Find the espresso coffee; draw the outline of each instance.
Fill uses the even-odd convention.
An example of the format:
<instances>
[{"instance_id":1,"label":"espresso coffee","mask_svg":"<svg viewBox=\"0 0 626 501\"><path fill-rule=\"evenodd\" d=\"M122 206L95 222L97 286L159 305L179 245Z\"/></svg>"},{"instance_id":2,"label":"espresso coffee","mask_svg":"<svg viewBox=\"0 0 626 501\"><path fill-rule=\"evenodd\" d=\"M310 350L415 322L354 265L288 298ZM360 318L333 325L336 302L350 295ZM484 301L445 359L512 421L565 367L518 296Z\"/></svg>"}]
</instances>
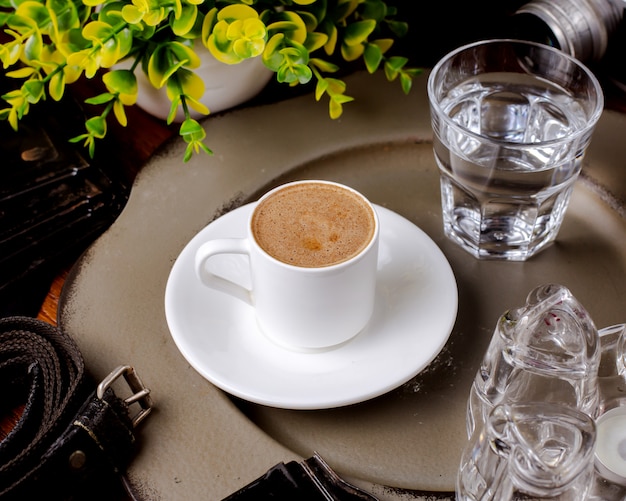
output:
<instances>
[{"instance_id":1,"label":"espresso coffee","mask_svg":"<svg viewBox=\"0 0 626 501\"><path fill-rule=\"evenodd\" d=\"M251 222L254 239L264 251L276 259L288 264L301 267L326 267L346 261L359 254L371 242L375 232L376 223L372 208L361 196L340 186L316 182L291 185L277 191L261 201L255 209Z\"/></svg>"}]
</instances>

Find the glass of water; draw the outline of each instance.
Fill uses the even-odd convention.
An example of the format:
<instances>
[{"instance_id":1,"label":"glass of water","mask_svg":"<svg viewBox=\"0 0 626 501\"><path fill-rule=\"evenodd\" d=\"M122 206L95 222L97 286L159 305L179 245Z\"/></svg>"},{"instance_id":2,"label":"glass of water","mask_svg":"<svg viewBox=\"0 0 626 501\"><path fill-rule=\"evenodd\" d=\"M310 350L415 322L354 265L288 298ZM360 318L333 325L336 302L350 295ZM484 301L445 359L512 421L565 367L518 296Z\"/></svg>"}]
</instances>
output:
<instances>
[{"instance_id":1,"label":"glass of water","mask_svg":"<svg viewBox=\"0 0 626 501\"><path fill-rule=\"evenodd\" d=\"M445 56L434 68L429 77L428 88L434 137L434 152L441 174L441 188L444 230L447 236L477 258L524 261L554 241L562 222L574 183L581 169L583 157L603 108L604 100L600 84L591 72L577 60L554 48L531 42L511 40L490 40L464 46Z\"/></svg>"}]
</instances>

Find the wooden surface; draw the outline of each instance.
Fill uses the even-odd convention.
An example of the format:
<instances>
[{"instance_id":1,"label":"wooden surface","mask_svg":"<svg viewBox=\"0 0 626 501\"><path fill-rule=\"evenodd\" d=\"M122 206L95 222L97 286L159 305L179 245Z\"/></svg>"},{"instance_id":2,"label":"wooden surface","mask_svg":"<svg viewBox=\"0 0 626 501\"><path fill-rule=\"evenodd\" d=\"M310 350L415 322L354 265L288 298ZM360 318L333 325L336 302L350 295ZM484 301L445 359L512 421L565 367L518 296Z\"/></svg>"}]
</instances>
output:
<instances>
[{"instance_id":1,"label":"wooden surface","mask_svg":"<svg viewBox=\"0 0 626 501\"><path fill-rule=\"evenodd\" d=\"M160 146L170 139L178 134L176 125L167 126L164 122L151 116L137 107L127 107L128 127L123 127L110 120L106 146L99 143L96 147L96 155L100 147L112 148L116 151L113 156L119 164L117 168L124 182L130 185L141 168ZM60 270L54 280L37 317L56 326L57 320L57 307L64 282L73 263L68 261L66 268ZM94 82L88 81L72 89L73 93L79 102L101 90L101 86Z\"/></svg>"}]
</instances>

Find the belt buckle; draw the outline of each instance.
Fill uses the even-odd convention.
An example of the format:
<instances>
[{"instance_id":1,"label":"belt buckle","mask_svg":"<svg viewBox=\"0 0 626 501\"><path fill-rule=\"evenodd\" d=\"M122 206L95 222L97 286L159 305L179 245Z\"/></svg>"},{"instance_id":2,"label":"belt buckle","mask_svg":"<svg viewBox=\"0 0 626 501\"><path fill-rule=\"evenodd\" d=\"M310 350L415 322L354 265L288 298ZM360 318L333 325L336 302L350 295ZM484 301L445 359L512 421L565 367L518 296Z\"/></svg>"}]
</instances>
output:
<instances>
[{"instance_id":1,"label":"belt buckle","mask_svg":"<svg viewBox=\"0 0 626 501\"><path fill-rule=\"evenodd\" d=\"M150 391L142 382L132 366L124 365L120 365L101 381L97 388L96 393L98 398L103 399L105 391L119 378L123 377L133 394L123 401L129 406L137 402L142 409L131 419L134 429L142 421L146 418L151 411L153 406L153 402L150 395Z\"/></svg>"}]
</instances>

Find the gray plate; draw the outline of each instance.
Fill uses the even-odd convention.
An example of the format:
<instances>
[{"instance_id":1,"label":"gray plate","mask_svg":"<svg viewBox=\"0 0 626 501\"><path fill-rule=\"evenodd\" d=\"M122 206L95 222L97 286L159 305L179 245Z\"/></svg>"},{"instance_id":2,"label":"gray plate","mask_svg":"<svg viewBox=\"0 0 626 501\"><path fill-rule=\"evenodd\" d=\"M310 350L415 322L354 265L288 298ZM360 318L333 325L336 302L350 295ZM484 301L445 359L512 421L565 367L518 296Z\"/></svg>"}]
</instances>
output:
<instances>
[{"instance_id":1,"label":"gray plate","mask_svg":"<svg viewBox=\"0 0 626 501\"><path fill-rule=\"evenodd\" d=\"M180 160L184 146L178 139L170 143L141 170L127 205L117 222L92 246L73 269L60 302L59 323L81 345L88 367L100 377L119 364L133 364L153 393L157 408L141 430L141 449L129 472L141 498L171 500L220 499L257 477L278 462L307 457L317 450L338 472L384 499L415 499L421 491L452 491L461 450L465 446L464 413L469 386L501 312L524 303L527 293L537 285L553 282L567 286L589 311L599 327L625 321L626 279L626 223L622 201L626 198L626 132L624 116L608 112L602 117L557 243L526 263L479 262L446 240L442 232L437 168L433 159L425 76L418 78L411 96L403 96L397 83L386 83L383 77L358 74L348 78L349 93L357 98L337 121L328 120L326 107L308 95L273 105L245 109L207 119L204 124L215 157L198 156L185 166ZM315 411L289 411L233 401L195 372L176 349L166 325L163 302L165 285L175 257L197 232L221 213L251 200L278 183L297 178L323 178L343 182L363 192L371 201L400 213L426 231L448 257L459 284L459 311L456 325L444 350L425 371L399 388L377 399L344 408Z\"/></svg>"}]
</instances>

